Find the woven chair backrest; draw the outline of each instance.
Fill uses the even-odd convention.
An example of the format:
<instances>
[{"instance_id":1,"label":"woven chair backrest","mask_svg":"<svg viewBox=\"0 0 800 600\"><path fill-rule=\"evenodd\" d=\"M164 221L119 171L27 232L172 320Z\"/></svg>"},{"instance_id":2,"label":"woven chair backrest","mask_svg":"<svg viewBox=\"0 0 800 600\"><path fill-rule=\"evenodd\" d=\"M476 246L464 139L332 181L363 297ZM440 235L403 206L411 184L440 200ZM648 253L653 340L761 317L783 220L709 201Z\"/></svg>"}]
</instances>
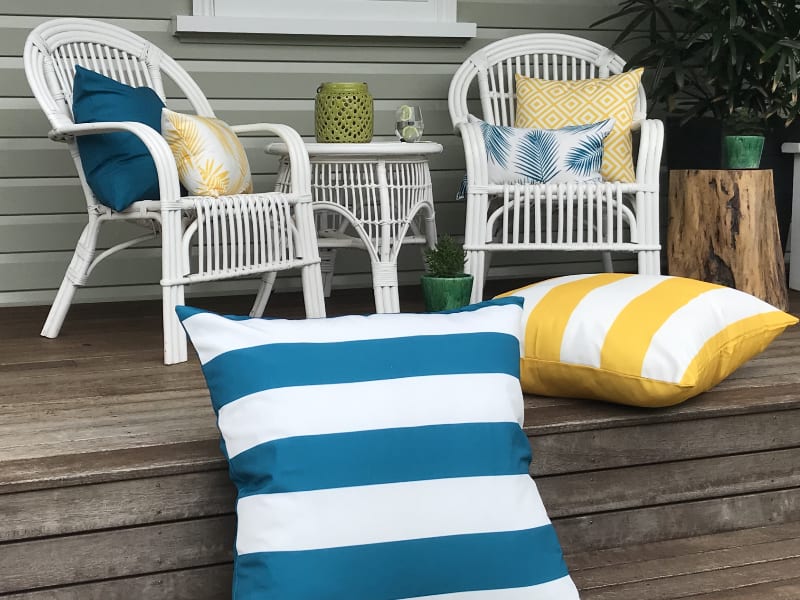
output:
<instances>
[{"instance_id":1,"label":"woven chair backrest","mask_svg":"<svg viewBox=\"0 0 800 600\"><path fill-rule=\"evenodd\" d=\"M468 113L468 98L473 81L477 81L484 121L498 125L514 125L516 110L515 73L540 79L557 80L575 80L591 78L602 78L622 72L625 62L621 57L607 48L589 40L565 34L526 34L505 39L488 45L465 60L452 79L449 94L450 115L454 125L466 121ZM645 118L646 108L646 98L644 88L640 86L634 117L635 121Z\"/></svg>"},{"instance_id":2,"label":"woven chair backrest","mask_svg":"<svg viewBox=\"0 0 800 600\"><path fill-rule=\"evenodd\" d=\"M72 123L72 102L73 82L76 64L134 87L150 86L166 104L165 79L175 84L176 92L186 97L198 115L215 116L204 94L182 67L150 42L120 27L96 20L73 18L49 20L35 28L28 37L24 53L25 70L31 89L54 128Z\"/></svg>"}]
</instances>

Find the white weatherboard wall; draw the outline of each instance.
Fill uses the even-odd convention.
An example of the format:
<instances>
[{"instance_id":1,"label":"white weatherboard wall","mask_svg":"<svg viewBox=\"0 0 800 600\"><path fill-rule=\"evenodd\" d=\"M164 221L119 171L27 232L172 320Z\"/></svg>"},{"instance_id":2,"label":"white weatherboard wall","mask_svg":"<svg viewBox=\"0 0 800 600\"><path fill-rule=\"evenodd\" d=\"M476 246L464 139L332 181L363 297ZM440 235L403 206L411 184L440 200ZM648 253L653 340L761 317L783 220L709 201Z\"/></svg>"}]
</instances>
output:
<instances>
[{"instance_id":1,"label":"white weatherboard wall","mask_svg":"<svg viewBox=\"0 0 800 600\"><path fill-rule=\"evenodd\" d=\"M425 116L425 137L444 144L445 152L431 161L439 231L462 235L464 222L463 206L454 200L464 169L461 141L452 134L445 101L451 75L467 55L490 42L512 35L543 30L573 33L610 45L617 32L608 30L588 30L590 23L615 10L616 0L458 0L458 21L478 23L477 38L461 43L403 39L338 40L228 36L211 43L175 38L170 32L175 15L192 15L192 0L70 0L4 0L0 4L0 305L51 303L85 220L84 203L71 159L62 145L47 140L48 123L31 95L23 71L21 55L26 35L37 24L59 15L102 19L129 29L154 42L179 61L197 80L221 118L233 123L268 121L288 123L310 141L313 137L313 97L320 81L366 81L375 99L375 135L392 136L394 108L403 103L420 104ZM102 264L75 298L78 302L159 297L159 250L151 245L125 251ZM600 270L599 255L579 253L539 253L535 254L496 254L494 275L532 277ZM341 252L334 287L370 287L369 265L365 252ZM277 164L262 152L264 140L252 138L245 142L258 189L271 189ZM423 265L418 247L407 247L400 255L400 283L416 284ZM258 286L252 280L194 286L189 293L253 293ZM104 247L121 238L123 225L108 226L100 244ZM279 290L298 286L295 278L279 278ZM168 102L175 110L189 110L186 102L175 100Z\"/></svg>"}]
</instances>

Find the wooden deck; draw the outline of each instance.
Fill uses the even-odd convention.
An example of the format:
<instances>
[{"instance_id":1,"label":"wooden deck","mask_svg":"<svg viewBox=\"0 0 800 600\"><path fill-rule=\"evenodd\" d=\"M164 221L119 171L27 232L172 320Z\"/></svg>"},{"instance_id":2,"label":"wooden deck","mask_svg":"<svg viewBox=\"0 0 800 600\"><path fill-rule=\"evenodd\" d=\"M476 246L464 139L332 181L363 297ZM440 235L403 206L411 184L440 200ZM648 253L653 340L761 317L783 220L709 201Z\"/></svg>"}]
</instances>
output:
<instances>
[{"instance_id":1,"label":"wooden deck","mask_svg":"<svg viewBox=\"0 0 800 600\"><path fill-rule=\"evenodd\" d=\"M74 306L60 338L49 341L38 336L46 308L5 308L0 316L0 599L220 599L229 597L234 492L228 479L203 378L196 360L169 367L161 365L160 305L154 302ZM561 538L574 577L587 600L800 599L800 327L796 327L710 393L671 409L645 410L583 401L526 397L526 426L534 451L533 473ZM329 314L371 311L371 291L335 292L329 303ZM227 298L195 304L226 312L246 313L250 298ZM270 308L277 314L295 316L302 310L297 295L276 295ZM401 302L405 311L419 307L418 291L402 289ZM800 293L792 296L792 311L800 312Z\"/></svg>"}]
</instances>

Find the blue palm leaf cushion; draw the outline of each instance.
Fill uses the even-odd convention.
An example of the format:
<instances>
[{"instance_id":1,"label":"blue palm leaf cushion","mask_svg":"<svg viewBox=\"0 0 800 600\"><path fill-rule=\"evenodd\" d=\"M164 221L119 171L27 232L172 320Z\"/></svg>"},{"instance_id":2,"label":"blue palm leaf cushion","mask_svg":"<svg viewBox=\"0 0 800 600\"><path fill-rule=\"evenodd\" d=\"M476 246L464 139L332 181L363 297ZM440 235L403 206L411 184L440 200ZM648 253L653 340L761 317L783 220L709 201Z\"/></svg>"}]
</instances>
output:
<instances>
[{"instance_id":1,"label":"blue palm leaf cushion","mask_svg":"<svg viewBox=\"0 0 800 600\"><path fill-rule=\"evenodd\" d=\"M613 128L614 120L608 119L595 123L565 127L553 130L519 128L491 125L471 115L468 120L479 125L486 149L490 184L514 184L585 183L602 181L599 171L603 156L603 141Z\"/></svg>"},{"instance_id":2,"label":"blue palm leaf cushion","mask_svg":"<svg viewBox=\"0 0 800 600\"><path fill-rule=\"evenodd\" d=\"M481 121L480 125L484 140L488 157L491 162L503 166L507 166L509 154L511 150L513 133L506 128L494 127L485 122Z\"/></svg>"},{"instance_id":3,"label":"blue palm leaf cushion","mask_svg":"<svg viewBox=\"0 0 800 600\"><path fill-rule=\"evenodd\" d=\"M81 136L77 138L78 149L88 184L98 201L112 209L120 211L129 207L132 202L146 199L159 200L159 188L156 168L153 160L142 141L133 134L124 131L104 134ZM134 88L77 65L73 90L73 113L76 123L133 121L145 124L161 133L161 114L164 104L154 90L146 87Z\"/></svg>"},{"instance_id":4,"label":"blue palm leaf cushion","mask_svg":"<svg viewBox=\"0 0 800 600\"><path fill-rule=\"evenodd\" d=\"M580 141L578 145L569 150L565 158L565 163L569 171L576 174L580 178L591 177L594 173L598 173L602 164L603 158L603 141L606 136L594 130L584 139Z\"/></svg>"},{"instance_id":5,"label":"blue palm leaf cushion","mask_svg":"<svg viewBox=\"0 0 800 600\"><path fill-rule=\"evenodd\" d=\"M547 130L532 130L521 137L515 155L514 165L516 172L525 176L529 181L539 183L551 182L560 172L558 165L559 147L557 136L554 132Z\"/></svg>"},{"instance_id":6,"label":"blue palm leaf cushion","mask_svg":"<svg viewBox=\"0 0 800 600\"><path fill-rule=\"evenodd\" d=\"M305 320L257 319L223 316L183 306L177 312L197 351L208 384L232 478L238 490L233 600L389 600L435 598L577 600L578 596L562 558L560 546L529 472L530 446L522 427L523 401L518 378L522 316L522 299L505 298L439 314L386 314Z\"/></svg>"}]
</instances>

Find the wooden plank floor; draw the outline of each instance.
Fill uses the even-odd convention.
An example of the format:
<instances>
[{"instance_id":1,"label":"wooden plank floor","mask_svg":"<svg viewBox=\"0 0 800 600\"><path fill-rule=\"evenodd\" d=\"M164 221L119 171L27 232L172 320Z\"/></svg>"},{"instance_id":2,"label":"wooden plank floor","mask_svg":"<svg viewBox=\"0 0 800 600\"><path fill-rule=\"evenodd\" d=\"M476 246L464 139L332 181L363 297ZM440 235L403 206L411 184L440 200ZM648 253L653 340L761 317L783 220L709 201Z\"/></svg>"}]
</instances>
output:
<instances>
[{"instance_id":1,"label":"wooden plank floor","mask_svg":"<svg viewBox=\"0 0 800 600\"><path fill-rule=\"evenodd\" d=\"M567 556L573 578L581 589L583 600L673 600L679 598L691 598L697 600L800 599L800 522L623 547Z\"/></svg>"},{"instance_id":2,"label":"wooden plank floor","mask_svg":"<svg viewBox=\"0 0 800 600\"><path fill-rule=\"evenodd\" d=\"M161 362L160 303L144 302L74 306L58 339L49 341L38 336L47 308L0 308L0 598L193 598L226 598L229 589L233 520L233 498L205 385L196 360L166 368ZM778 338L770 348L712 391L675 408L648 410L578 400L526 397L526 427L534 452L533 472L557 529L576 579L586 599L757 598L800 598L800 349L800 326ZM371 290L336 291L328 304L330 315L371 312ZM228 313L246 313L250 299L238 297L196 301L198 305ZM296 294L275 295L270 308L276 316L300 316L302 303ZM402 289L403 310L420 309L417 289ZM792 311L800 312L800 294L792 294Z\"/></svg>"}]
</instances>

